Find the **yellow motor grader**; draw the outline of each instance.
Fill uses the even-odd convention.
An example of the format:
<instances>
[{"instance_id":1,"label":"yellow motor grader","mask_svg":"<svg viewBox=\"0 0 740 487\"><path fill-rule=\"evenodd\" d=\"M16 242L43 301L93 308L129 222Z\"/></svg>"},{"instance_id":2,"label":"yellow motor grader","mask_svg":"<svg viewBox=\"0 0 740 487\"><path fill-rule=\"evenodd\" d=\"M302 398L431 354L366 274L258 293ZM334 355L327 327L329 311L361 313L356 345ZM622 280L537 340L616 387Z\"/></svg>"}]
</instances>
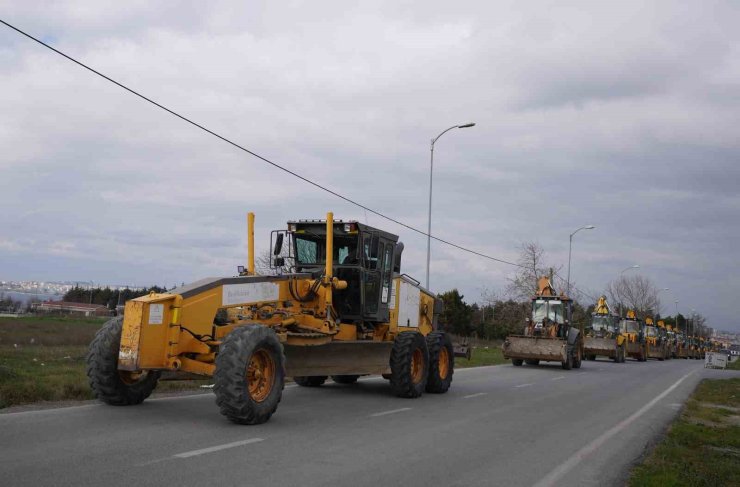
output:
<instances>
[{"instance_id":1,"label":"yellow motor grader","mask_svg":"<svg viewBox=\"0 0 740 487\"><path fill-rule=\"evenodd\" d=\"M619 316L612 314L605 296L601 296L598 301L591 317L591 323L584 331L584 357L588 360L596 360L596 356L604 356L612 359L617 363L623 363L626 358L626 337L619 332Z\"/></svg>"},{"instance_id":2,"label":"yellow motor grader","mask_svg":"<svg viewBox=\"0 0 740 487\"><path fill-rule=\"evenodd\" d=\"M649 346L646 339L644 325L636 316L633 310L628 310L626 318L620 320L620 332L626 337L626 351L628 356L642 362L647 361Z\"/></svg>"},{"instance_id":3,"label":"yellow motor grader","mask_svg":"<svg viewBox=\"0 0 740 487\"><path fill-rule=\"evenodd\" d=\"M645 319L645 333L648 353L646 357L657 359L661 361L665 360L666 354L666 345L661 334L661 329L654 325L654 320L649 317Z\"/></svg>"},{"instance_id":4,"label":"yellow motor grader","mask_svg":"<svg viewBox=\"0 0 740 487\"><path fill-rule=\"evenodd\" d=\"M323 220L290 221L287 230L273 231L270 238L271 264L278 275L262 276L254 274L254 214L248 214L248 266L235 277L207 278L164 293L155 293L126 302L124 315L107 322L92 341L87 359L87 372L94 395L111 405L138 405L151 394L160 379L187 379L213 377L217 406L228 419L239 424L258 424L267 421L276 410L288 375L300 386L319 387L330 375L335 383L353 384L361 375L383 374L398 397L415 398L424 392L445 393L451 385L454 366L453 347L448 335L437 330L437 315L443 310L441 301L400 270L403 246L396 235L353 221L334 221L332 212Z\"/></svg>"},{"instance_id":5,"label":"yellow motor grader","mask_svg":"<svg viewBox=\"0 0 740 487\"><path fill-rule=\"evenodd\" d=\"M568 370L575 368L580 368L583 355L583 335L579 329L571 325L572 313L572 299L562 294L558 294L551 284L551 277L541 277L538 281L538 289L536 294L532 299L532 315L527 321L523 335L509 335L505 340L502 346L504 358L512 360L513 365L520 366L524 363L531 365L538 365L540 361L552 361L561 362L562 368Z\"/></svg>"}]
</instances>

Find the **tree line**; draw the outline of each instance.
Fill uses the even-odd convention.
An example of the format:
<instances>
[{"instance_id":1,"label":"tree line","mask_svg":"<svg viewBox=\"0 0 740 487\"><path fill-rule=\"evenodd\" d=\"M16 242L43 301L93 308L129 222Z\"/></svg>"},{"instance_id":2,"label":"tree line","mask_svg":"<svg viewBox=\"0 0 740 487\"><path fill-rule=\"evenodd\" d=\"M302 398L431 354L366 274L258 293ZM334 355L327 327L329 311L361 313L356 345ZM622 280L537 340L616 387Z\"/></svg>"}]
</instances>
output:
<instances>
[{"instance_id":1,"label":"tree line","mask_svg":"<svg viewBox=\"0 0 740 487\"><path fill-rule=\"evenodd\" d=\"M448 332L464 336L475 336L486 339L504 339L507 335L521 333L527 318L531 312L531 299L537 292L537 280L543 276L551 276L553 286L562 293L566 293L567 283L560 275L561 268L546 263L546 252L538 242L526 242L520 245L517 270L509 276L501 297L495 292L483 290L480 302L467 303L456 288L438 295L446 307L439 320L442 327ZM682 315L661 318L660 292L666 288L659 288L646 276L636 274L627 276L621 275L607 283L603 292L597 295L584 292L571 279L569 296L573 299L573 323L577 326L589 324L591 314L600 295L606 295L613 313L625 316L627 310L633 310L640 319L651 317L656 321L661 319L666 323L683 331L688 330L698 335L708 336L712 329L706 326L706 318L694 312L689 318Z\"/></svg>"},{"instance_id":2,"label":"tree line","mask_svg":"<svg viewBox=\"0 0 740 487\"><path fill-rule=\"evenodd\" d=\"M127 301L131 299L149 294L151 292L161 293L167 291L166 288L155 285L147 288L135 288L113 289L109 287L84 288L76 286L65 293L62 300L66 302L84 303L102 305L110 309L115 309L118 304L123 305Z\"/></svg>"}]
</instances>

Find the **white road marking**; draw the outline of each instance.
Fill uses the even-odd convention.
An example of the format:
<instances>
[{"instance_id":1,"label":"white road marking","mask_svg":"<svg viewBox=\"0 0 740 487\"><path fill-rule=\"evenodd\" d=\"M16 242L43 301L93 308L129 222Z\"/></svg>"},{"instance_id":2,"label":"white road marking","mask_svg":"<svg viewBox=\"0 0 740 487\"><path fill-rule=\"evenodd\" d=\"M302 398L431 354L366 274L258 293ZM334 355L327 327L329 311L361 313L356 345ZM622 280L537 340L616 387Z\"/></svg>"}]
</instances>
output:
<instances>
[{"instance_id":1,"label":"white road marking","mask_svg":"<svg viewBox=\"0 0 740 487\"><path fill-rule=\"evenodd\" d=\"M472 394L468 395L462 397L464 398L470 398L482 396L486 395L488 394L484 392L481 392Z\"/></svg>"},{"instance_id":2,"label":"white road marking","mask_svg":"<svg viewBox=\"0 0 740 487\"><path fill-rule=\"evenodd\" d=\"M11 418L21 416L30 416L42 414L53 414L62 412L72 412L84 409L87 409L99 407L104 404L89 404L74 406L53 408L23 411L3 413L0 413L0 421L4 418Z\"/></svg>"},{"instance_id":3,"label":"white road marking","mask_svg":"<svg viewBox=\"0 0 740 487\"><path fill-rule=\"evenodd\" d=\"M595 451L607 441L625 429L659 402L674 390L687 378L696 371L692 371L682 377L672 385L641 408L634 413L605 432L554 469L546 476L534 485L534 487L546 487L553 486L561 478L580 463L583 459Z\"/></svg>"},{"instance_id":4,"label":"white road marking","mask_svg":"<svg viewBox=\"0 0 740 487\"><path fill-rule=\"evenodd\" d=\"M405 408L401 408L382 412L378 413L371 414L370 417L376 417L393 414L405 411L411 410L413 408L407 407Z\"/></svg>"},{"instance_id":5,"label":"white road marking","mask_svg":"<svg viewBox=\"0 0 740 487\"><path fill-rule=\"evenodd\" d=\"M531 383L525 383L527 384L522 384L514 386L516 388L521 388L530 386L534 385Z\"/></svg>"},{"instance_id":6,"label":"white road marking","mask_svg":"<svg viewBox=\"0 0 740 487\"><path fill-rule=\"evenodd\" d=\"M181 453L173 455L174 458L189 458L195 456L211 453L223 450L237 447L259 442L264 441L262 438L252 438L246 440L238 441L229 443L191 451Z\"/></svg>"},{"instance_id":7,"label":"white road marking","mask_svg":"<svg viewBox=\"0 0 740 487\"><path fill-rule=\"evenodd\" d=\"M565 376L557 376L559 377L555 377L550 380L554 380L552 381L556 380L560 380L565 379Z\"/></svg>"}]
</instances>

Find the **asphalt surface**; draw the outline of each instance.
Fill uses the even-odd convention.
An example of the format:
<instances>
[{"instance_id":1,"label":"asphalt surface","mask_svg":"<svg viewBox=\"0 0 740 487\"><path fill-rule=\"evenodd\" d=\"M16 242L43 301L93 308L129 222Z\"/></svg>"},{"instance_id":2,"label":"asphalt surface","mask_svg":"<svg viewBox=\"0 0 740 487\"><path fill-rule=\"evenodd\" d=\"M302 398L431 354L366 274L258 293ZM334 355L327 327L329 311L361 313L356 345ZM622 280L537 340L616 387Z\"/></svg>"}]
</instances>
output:
<instances>
[{"instance_id":1,"label":"asphalt surface","mask_svg":"<svg viewBox=\"0 0 740 487\"><path fill-rule=\"evenodd\" d=\"M158 485L279 486L376 486L479 485L536 486L623 485L630 467L663 432L701 378L740 376L738 372L705 370L701 361L676 360L641 363L629 360L623 365L607 361L585 362L580 370L564 371L557 365L514 367L510 365L457 370L449 393L441 395L428 394L414 400L393 397L385 380L373 376L351 386L328 383L320 388L286 387L279 409L268 423L257 426L234 426L219 414L212 394L151 399L136 407L114 407L96 404L59 409L0 414L0 483L4 486L141 486Z\"/></svg>"}]
</instances>

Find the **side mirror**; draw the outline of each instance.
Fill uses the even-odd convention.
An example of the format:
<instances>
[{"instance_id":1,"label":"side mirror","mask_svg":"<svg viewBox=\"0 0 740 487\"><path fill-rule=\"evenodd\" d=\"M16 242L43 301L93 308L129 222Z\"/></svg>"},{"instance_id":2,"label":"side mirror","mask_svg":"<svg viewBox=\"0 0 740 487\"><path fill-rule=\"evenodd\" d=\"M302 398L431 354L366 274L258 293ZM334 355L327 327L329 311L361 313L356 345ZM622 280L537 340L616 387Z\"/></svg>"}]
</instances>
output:
<instances>
[{"instance_id":1,"label":"side mirror","mask_svg":"<svg viewBox=\"0 0 740 487\"><path fill-rule=\"evenodd\" d=\"M281 254L282 249L284 234L282 233L278 233L276 237L276 240L273 252L273 255L277 256Z\"/></svg>"}]
</instances>

